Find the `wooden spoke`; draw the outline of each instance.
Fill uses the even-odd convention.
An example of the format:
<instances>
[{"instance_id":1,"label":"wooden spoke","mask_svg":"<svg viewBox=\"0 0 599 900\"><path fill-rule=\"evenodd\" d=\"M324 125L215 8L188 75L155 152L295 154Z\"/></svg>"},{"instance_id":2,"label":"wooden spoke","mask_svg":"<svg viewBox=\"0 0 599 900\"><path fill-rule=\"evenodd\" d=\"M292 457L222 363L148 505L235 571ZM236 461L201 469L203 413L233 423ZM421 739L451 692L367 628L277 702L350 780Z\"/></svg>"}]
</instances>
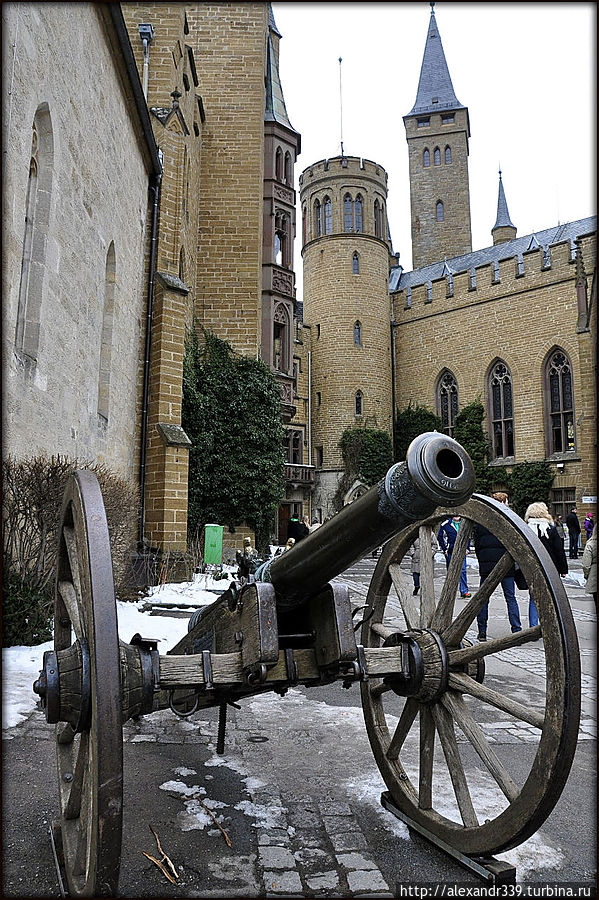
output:
<instances>
[{"instance_id":1,"label":"wooden spoke","mask_svg":"<svg viewBox=\"0 0 599 900\"><path fill-rule=\"evenodd\" d=\"M448 568L446 577L437 608L431 622L431 627L438 631L442 631L448 625L452 618L456 596L458 589L462 567L466 555L468 544L472 534L473 524L470 520L462 520L456 539L451 559Z\"/></svg>"},{"instance_id":2,"label":"wooden spoke","mask_svg":"<svg viewBox=\"0 0 599 900\"><path fill-rule=\"evenodd\" d=\"M542 630L540 625L502 637L476 644L466 648L449 651L449 662L451 667L462 666L471 661L508 649L538 640L542 635Z\"/></svg>"},{"instance_id":3,"label":"wooden spoke","mask_svg":"<svg viewBox=\"0 0 599 900\"><path fill-rule=\"evenodd\" d=\"M458 645L476 616L488 601L493 592L513 566L513 561L507 552L500 560L472 598L449 626L441 630L441 635L445 643L449 647Z\"/></svg>"},{"instance_id":4,"label":"wooden spoke","mask_svg":"<svg viewBox=\"0 0 599 900\"><path fill-rule=\"evenodd\" d=\"M410 593L409 585L402 575L399 565L390 565L389 572L399 600L406 622L408 629L414 629L419 627L419 615Z\"/></svg>"},{"instance_id":5,"label":"wooden spoke","mask_svg":"<svg viewBox=\"0 0 599 900\"><path fill-rule=\"evenodd\" d=\"M431 710L441 743L463 823L468 827L477 827L478 820L472 801L458 747L452 719L448 711L439 704L434 704Z\"/></svg>"},{"instance_id":6,"label":"wooden spoke","mask_svg":"<svg viewBox=\"0 0 599 900\"><path fill-rule=\"evenodd\" d=\"M419 809L432 809L432 792L435 727L434 720L429 707L423 705L420 710L420 755L419 778Z\"/></svg>"},{"instance_id":7,"label":"wooden spoke","mask_svg":"<svg viewBox=\"0 0 599 900\"><path fill-rule=\"evenodd\" d=\"M418 704L410 698L408 698L401 713L399 721L390 744L385 754L389 760L394 760L398 759L401 749L410 730L418 711Z\"/></svg>"},{"instance_id":8,"label":"wooden spoke","mask_svg":"<svg viewBox=\"0 0 599 900\"><path fill-rule=\"evenodd\" d=\"M81 639L83 636L79 612L79 602L75 588L70 581L59 580L58 585L58 591L64 603L74 631L77 638Z\"/></svg>"},{"instance_id":9,"label":"wooden spoke","mask_svg":"<svg viewBox=\"0 0 599 900\"><path fill-rule=\"evenodd\" d=\"M507 713L540 729L543 728L545 718L543 714L476 681L466 674L458 673L449 673L449 687L461 692L466 693L487 703L502 711Z\"/></svg>"},{"instance_id":10,"label":"wooden spoke","mask_svg":"<svg viewBox=\"0 0 599 900\"><path fill-rule=\"evenodd\" d=\"M388 637L397 632L397 628L392 628L376 622L370 622L370 629L375 633L384 639Z\"/></svg>"},{"instance_id":11,"label":"wooden spoke","mask_svg":"<svg viewBox=\"0 0 599 900\"><path fill-rule=\"evenodd\" d=\"M420 627L429 627L435 610L434 571L434 561L432 551L432 530L429 524L420 527L419 532L420 562L421 569L420 576Z\"/></svg>"},{"instance_id":12,"label":"wooden spoke","mask_svg":"<svg viewBox=\"0 0 599 900\"><path fill-rule=\"evenodd\" d=\"M376 685L371 685L370 692L373 697L380 697L384 693L391 690L391 685L381 682Z\"/></svg>"},{"instance_id":13,"label":"wooden spoke","mask_svg":"<svg viewBox=\"0 0 599 900\"><path fill-rule=\"evenodd\" d=\"M467 707L461 695L448 691L443 697L441 701L466 736L508 800L512 802L519 795L519 789L505 768L491 748L482 729L474 719Z\"/></svg>"},{"instance_id":14,"label":"wooden spoke","mask_svg":"<svg viewBox=\"0 0 599 900\"><path fill-rule=\"evenodd\" d=\"M76 756L76 761L70 782L67 782L67 798L64 804L64 815L65 819L74 819L79 817L81 812L81 801L85 776L89 762L88 758L89 748L89 733L85 732L81 736L80 742Z\"/></svg>"},{"instance_id":15,"label":"wooden spoke","mask_svg":"<svg viewBox=\"0 0 599 900\"><path fill-rule=\"evenodd\" d=\"M71 572L72 580L79 603L82 596L81 583L79 569L79 565L77 553L77 545L74 528L65 525L63 531L68 558Z\"/></svg>"}]
</instances>

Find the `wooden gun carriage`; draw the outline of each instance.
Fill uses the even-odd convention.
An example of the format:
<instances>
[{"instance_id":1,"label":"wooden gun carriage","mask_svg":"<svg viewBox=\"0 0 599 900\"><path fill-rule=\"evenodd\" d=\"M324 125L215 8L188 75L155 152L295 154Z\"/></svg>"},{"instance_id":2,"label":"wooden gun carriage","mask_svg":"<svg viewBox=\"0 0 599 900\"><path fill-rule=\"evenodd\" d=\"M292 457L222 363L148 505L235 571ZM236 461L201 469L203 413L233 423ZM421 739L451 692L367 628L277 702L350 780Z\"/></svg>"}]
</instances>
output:
<instances>
[{"instance_id":1,"label":"wooden gun carriage","mask_svg":"<svg viewBox=\"0 0 599 900\"><path fill-rule=\"evenodd\" d=\"M577 742L580 707L580 669L576 632L564 587L544 547L522 520L501 503L473 493L473 465L462 447L446 435L424 433L410 445L405 463L395 464L377 485L291 549L258 569L254 583L231 587L210 606L193 615L187 635L167 655L159 655L156 641L135 635L129 643L119 641L111 559L105 514L98 482L90 471L76 471L65 492L60 531L55 594L54 650L46 652L36 685L48 721L55 724L63 854L71 896L108 896L117 890L121 848L123 781L122 722L166 707L183 716L210 705L219 707L218 752L223 752L227 704L268 690L284 694L292 684L313 687L339 680L347 687L359 684L367 734L390 797L404 818L462 853L483 856L510 849L531 836L551 813L567 780ZM478 643L466 636L479 611L516 563L521 567L538 609L540 625ZM472 597L457 601L458 582L475 525L483 524L499 538L507 552ZM531 732L532 751L529 775L518 784L493 748L487 727L489 714L497 713ZM497 677L526 643L542 668L543 696L537 704L523 702L514 678ZM364 607L352 611L348 588L335 577L383 543ZM457 513L463 518L441 590L434 582L434 555L425 551L442 520ZM417 536L421 547L421 586L419 598L413 595L411 578L401 564ZM480 801L481 768L497 795L488 810ZM456 811L448 810L438 788L439 778L452 785Z\"/></svg>"}]
</instances>

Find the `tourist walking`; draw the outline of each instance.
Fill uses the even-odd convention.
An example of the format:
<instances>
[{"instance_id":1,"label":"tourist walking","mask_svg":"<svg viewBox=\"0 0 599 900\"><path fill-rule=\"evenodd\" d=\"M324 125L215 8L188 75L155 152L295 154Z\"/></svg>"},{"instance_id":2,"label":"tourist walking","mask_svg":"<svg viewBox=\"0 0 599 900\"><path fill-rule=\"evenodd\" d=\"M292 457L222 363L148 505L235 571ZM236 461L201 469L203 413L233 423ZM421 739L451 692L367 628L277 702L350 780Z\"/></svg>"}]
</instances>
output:
<instances>
[{"instance_id":1,"label":"tourist walking","mask_svg":"<svg viewBox=\"0 0 599 900\"><path fill-rule=\"evenodd\" d=\"M588 543L593 533L594 527L594 522L593 515L589 513L585 518L584 525L586 535L586 539Z\"/></svg>"},{"instance_id":2,"label":"tourist walking","mask_svg":"<svg viewBox=\"0 0 599 900\"><path fill-rule=\"evenodd\" d=\"M532 504L527 508L524 519L531 529L539 538L547 550L560 576L568 574L568 565L564 550L552 517L545 503L538 502ZM529 594L529 624L532 628L538 624L538 612L532 594Z\"/></svg>"},{"instance_id":3,"label":"tourist walking","mask_svg":"<svg viewBox=\"0 0 599 900\"><path fill-rule=\"evenodd\" d=\"M577 514L576 508L572 508L570 512L567 514L565 523L568 530L569 538L569 555L570 559L578 559L578 544L581 531L580 523Z\"/></svg>"},{"instance_id":4,"label":"tourist walking","mask_svg":"<svg viewBox=\"0 0 599 900\"><path fill-rule=\"evenodd\" d=\"M411 568L414 586L413 595L418 595L420 588L420 574L421 570L420 551L420 539L418 536L410 547L411 563ZM434 534L431 534L431 553L434 554L438 549L438 543Z\"/></svg>"},{"instance_id":5,"label":"tourist walking","mask_svg":"<svg viewBox=\"0 0 599 900\"><path fill-rule=\"evenodd\" d=\"M447 569L449 568L454 546L459 530L461 520L461 516L453 516L442 524L437 534L437 538L440 547L445 557ZM464 558L461 571L459 588L461 597L466 598L470 597L471 595L468 589L466 557Z\"/></svg>"},{"instance_id":6,"label":"tourist walking","mask_svg":"<svg viewBox=\"0 0 599 900\"><path fill-rule=\"evenodd\" d=\"M583 573L586 580L585 586L587 593L592 595L596 606L597 600L597 535L595 526L591 536L587 542L584 549L581 562L582 562Z\"/></svg>"},{"instance_id":7,"label":"tourist walking","mask_svg":"<svg viewBox=\"0 0 599 900\"><path fill-rule=\"evenodd\" d=\"M479 564L480 584L481 586L506 551L497 537L481 524L476 524L474 531L474 548ZM515 591L514 569L501 581L501 585L507 605L508 617L512 634L522 630L518 604ZM477 615L478 631L478 641L487 641L488 605L487 601ZM509 507L507 493L497 492L492 494L492 498Z\"/></svg>"}]
</instances>

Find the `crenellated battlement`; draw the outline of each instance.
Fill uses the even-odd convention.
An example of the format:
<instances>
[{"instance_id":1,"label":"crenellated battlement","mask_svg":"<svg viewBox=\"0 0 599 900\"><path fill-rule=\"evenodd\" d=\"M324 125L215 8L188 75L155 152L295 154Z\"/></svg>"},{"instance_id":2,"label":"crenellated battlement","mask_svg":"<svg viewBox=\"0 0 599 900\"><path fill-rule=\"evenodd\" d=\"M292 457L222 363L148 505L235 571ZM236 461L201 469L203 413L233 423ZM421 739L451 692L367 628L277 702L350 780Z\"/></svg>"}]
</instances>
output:
<instances>
[{"instance_id":1,"label":"crenellated battlement","mask_svg":"<svg viewBox=\"0 0 599 900\"><path fill-rule=\"evenodd\" d=\"M361 179L367 178L379 182L386 192L388 177L386 170L379 164L373 161L359 157L347 156L340 156L321 160L309 166L301 173L299 181L301 191L311 185L315 185L321 180L342 179L350 177L355 177Z\"/></svg>"}]
</instances>

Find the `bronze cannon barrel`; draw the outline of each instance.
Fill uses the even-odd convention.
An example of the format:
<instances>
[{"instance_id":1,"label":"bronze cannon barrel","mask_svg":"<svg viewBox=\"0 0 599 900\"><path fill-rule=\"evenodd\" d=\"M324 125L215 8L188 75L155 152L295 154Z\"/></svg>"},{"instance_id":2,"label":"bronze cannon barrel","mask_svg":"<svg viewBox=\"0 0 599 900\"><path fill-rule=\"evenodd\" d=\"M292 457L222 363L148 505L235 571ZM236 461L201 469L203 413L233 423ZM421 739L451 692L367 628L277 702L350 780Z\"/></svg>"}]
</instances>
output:
<instances>
[{"instance_id":1,"label":"bronze cannon barrel","mask_svg":"<svg viewBox=\"0 0 599 900\"><path fill-rule=\"evenodd\" d=\"M256 580L272 582L277 596L277 606L283 609L293 609L320 590L334 577L408 525L427 517L439 506L457 506L465 502L474 490L475 477L471 459L461 445L446 435L434 432L420 435L409 446L405 462L394 464L381 481L289 550L260 567L256 574Z\"/></svg>"}]
</instances>

